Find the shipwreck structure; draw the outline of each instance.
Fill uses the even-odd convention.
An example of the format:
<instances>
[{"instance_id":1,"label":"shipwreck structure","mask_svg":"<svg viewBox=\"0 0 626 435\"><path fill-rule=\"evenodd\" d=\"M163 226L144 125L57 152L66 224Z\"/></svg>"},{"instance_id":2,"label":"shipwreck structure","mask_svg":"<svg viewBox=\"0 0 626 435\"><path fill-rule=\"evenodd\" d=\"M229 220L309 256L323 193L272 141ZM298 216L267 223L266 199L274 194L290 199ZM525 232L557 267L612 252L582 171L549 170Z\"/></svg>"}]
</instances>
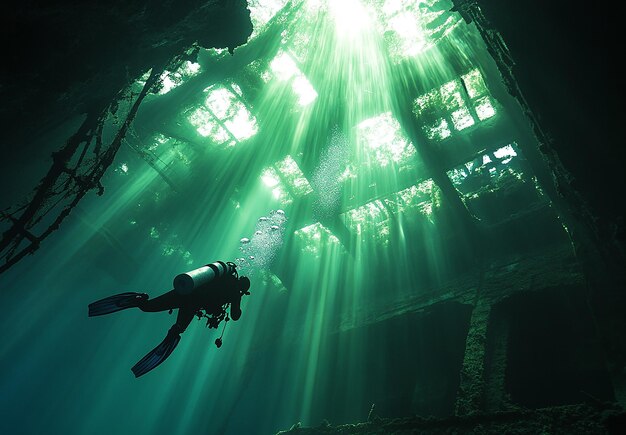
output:
<instances>
[{"instance_id":1,"label":"shipwreck structure","mask_svg":"<svg viewBox=\"0 0 626 435\"><path fill-rule=\"evenodd\" d=\"M568 67L560 57L527 56L523 46L546 38L541 26L564 11L549 9L535 31L521 28L524 6L510 6L521 22L508 21L498 2L466 0L328 2L307 0L153 2L139 0L98 8L85 5L64 14L67 4L17 10L9 36L43 52L36 60L15 49L8 56L28 73L9 69L2 72L3 184L16 179L33 180L3 195L1 208L0 273L46 249L46 239L62 225L75 225L78 206L89 192L107 196L108 182L117 193L136 167L152 178L138 204L97 229L87 248L95 263L119 280L136 261L119 242L149 240L166 256L189 263L195 252L171 229L184 219L188 205L210 196L234 214L254 199L287 212L289 236L277 258L260 275L265 290L264 317L281 319L277 328L255 330L249 359L241 363L240 393L226 405L231 417L237 408L260 407L270 418L272 407L245 396L249 385L265 391L283 388L274 355L300 355L305 348L317 365L290 374L303 380L295 394L305 398L303 422L286 433L440 433L454 431L557 428L592 433L616 431L624 419L619 407L626 405L626 302L624 274L623 207L610 203L609 186L620 186L619 157L610 162L594 148L615 146L612 130L579 121L612 116L595 92L595 104L580 108L580 120L549 117L556 105L575 106L582 96L544 101L540 97L550 79L532 77ZM587 183L587 169L606 166L604 174ZM56 39L27 39L33 33L53 33ZM109 252L123 252L119 259L98 260ZM175 209L166 222L156 217ZM597 143L587 143L592 128ZM48 169L31 163L48 161ZM515 35L533 31L525 40Z\"/></svg>"}]
</instances>

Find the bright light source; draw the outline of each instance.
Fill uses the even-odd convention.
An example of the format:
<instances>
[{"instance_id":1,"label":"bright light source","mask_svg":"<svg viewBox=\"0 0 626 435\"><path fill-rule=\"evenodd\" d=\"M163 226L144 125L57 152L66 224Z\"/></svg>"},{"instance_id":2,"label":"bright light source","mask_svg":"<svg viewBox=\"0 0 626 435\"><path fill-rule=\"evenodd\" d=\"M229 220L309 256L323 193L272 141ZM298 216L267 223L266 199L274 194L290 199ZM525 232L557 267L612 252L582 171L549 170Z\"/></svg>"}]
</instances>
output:
<instances>
[{"instance_id":1,"label":"bright light source","mask_svg":"<svg viewBox=\"0 0 626 435\"><path fill-rule=\"evenodd\" d=\"M336 31L338 36L350 39L356 37L361 34L366 30L372 27L372 21L366 9L359 0L333 0L328 2L331 13L335 21Z\"/></svg>"}]
</instances>

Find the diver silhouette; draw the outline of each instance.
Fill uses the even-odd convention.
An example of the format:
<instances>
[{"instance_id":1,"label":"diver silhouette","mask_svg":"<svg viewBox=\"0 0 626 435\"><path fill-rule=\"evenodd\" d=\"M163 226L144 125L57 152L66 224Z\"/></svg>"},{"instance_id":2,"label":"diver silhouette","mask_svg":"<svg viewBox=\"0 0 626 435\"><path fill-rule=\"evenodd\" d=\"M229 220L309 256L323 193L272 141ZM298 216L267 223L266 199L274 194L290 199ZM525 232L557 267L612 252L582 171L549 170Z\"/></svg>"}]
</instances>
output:
<instances>
[{"instance_id":1,"label":"diver silhouette","mask_svg":"<svg viewBox=\"0 0 626 435\"><path fill-rule=\"evenodd\" d=\"M207 319L207 327L216 329L222 320L228 323L229 317L226 311L230 307L230 317L235 321L241 317L241 299L243 295L249 295L250 279L238 276L235 263L219 261L177 276L174 280L174 289L151 300L146 293L128 292L108 297L89 304L89 317L104 315L130 308L138 308L145 312L154 312L178 310L176 322L169 330L164 340L136 364L131 368L136 378L141 376L158 366L172 353L194 316ZM218 348L222 345L221 337L214 341Z\"/></svg>"}]
</instances>

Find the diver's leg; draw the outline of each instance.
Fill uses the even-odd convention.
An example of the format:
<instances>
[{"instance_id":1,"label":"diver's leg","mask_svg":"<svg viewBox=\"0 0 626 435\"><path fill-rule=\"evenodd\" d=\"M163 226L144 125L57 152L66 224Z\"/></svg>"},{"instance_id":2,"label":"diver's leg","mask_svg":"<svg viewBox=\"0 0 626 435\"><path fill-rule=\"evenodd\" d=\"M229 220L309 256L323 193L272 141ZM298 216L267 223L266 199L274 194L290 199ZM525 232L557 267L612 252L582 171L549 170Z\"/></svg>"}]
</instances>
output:
<instances>
[{"instance_id":1,"label":"diver's leg","mask_svg":"<svg viewBox=\"0 0 626 435\"><path fill-rule=\"evenodd\" d=\"M191 322L194 316L197 311L195 308L187 306L182 306L178 311L176 323L171 327L170 331L174 330L176 333L180 334L184 332Z\"/></svg>"},{"instance_id":2,"label":"diver's leg","mask_svg":"<svg viewBox=\"0 0 626 435\"><path fill-rule=\"evenodd\" d=\"M156 298L143 301L139 306L140 309L145 312L151 312L166 311L172 309L180 308L184 300L184 296L181 295L174 290L172 290Z\"/></svg>"},{"instance_id":3,"label":"diver's leg","mask_svg":"<svg viewBox=\"0 0 626 435\"><path fill-rule=\"evenodd\" d=\"M184 332L193 318L195 311L192 307L187 306L179 309L176 323L170 328L165 338L160 344L137 363L132 369L136 377L139 377L153 369L166 360L176 347L181 338L180 334Z\"/></svg>"},{"instance_id":4,"label":"diver's leg","mask_svg":"<svg viewBox=\"0 0 626 435\"><path fill-rule=\"evenodd\" d=\"M230 310L230 317L235 321L236 321L240 318L242 313L241 308L241 294L237 294L239 295L236 295L231 303Z\"/></svg>"},{"instance_id":5,"label":"diver's leg","mask_svg":"<svg viewBox=\"0 0 626 435\"><path fill-rule=\"evenodd\" d=\"M108 314L126 309L140 306L148 299L148 295L144 293L127 292L108 297L89 304L88 309L88 316L90 317Z\"/></svg>"},{"instance_id":6,"label":"diver's leg","mask_svg":"<svg viewBox=\"0 0 626 435\"><path fill-rule=\"evenodd\" d=\"M181 338L179 334L174 332L173 333L171 328L164 340L156 347L146 355L137 363L131 369L136 377L139 377L150 371L166 360L176 347Z\"/></svg>"}]
</instances>

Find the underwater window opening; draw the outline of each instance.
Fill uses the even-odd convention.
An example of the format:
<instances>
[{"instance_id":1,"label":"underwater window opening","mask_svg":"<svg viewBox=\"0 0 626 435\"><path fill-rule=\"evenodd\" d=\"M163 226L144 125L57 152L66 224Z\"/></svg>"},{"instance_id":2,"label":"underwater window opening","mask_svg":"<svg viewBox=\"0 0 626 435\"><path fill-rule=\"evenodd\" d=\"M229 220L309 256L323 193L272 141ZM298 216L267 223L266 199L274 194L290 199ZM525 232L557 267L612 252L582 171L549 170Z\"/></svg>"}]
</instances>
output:
<instances>
[{"instance_id":1,"label":"underwater window opening","mask_svg":"<svg viewBox=\"0 0 626 435\"><path fill-rule=\"evenodd\" d=\"M201 71L201 65L190 61L186 61L175 71L164 71L160 78L160 88L157 94L163 95L178 87L184 83L190 78L198 75Z\"/></svg>"},{"instance_id":2,"label":"underwater window opening","mask_svg":"<svg viewBox=\"0 0 626 435\"><path fill-rule=\"evenodd\" d=\"M313 190L309 182L296 162L291 155L287 155L284 159L275 163L274 166L278 171L282 178L294 193L298 196L303 196L313 192Z\"/></svg>"},{"instance_id":3,"label":"underwater window opening","mask_svg":"<svg viewBox=\"0 0 626 435\"><path fill-rule=\"evenodd\" d=\"M346 226L350 229L352 233L360 237L363 243L367 240L363 235L374 241L384 245L388 244L390 232L389 219L391 215L390 211L383 202L382 200L375 200L341 214L340 216Z\"/></svg>"},{"instance_id":4,"label":"underwater window opening","mask_svg":"<svg viewBox=\"0 0 626 435\"><path fill-rule=\"evenodd\" d=\"M244 99L241 89L237 84L228 82L223 84L215 84L204 90L207 95L203 105L191 111L187 118L189 122L196 130L198 134L209 139L217 145L225 145L232 148L242 141L255 135L258 131L257 121L250 111L249 106Z\"/></svg>"},{"instance_id":5,"label":"underwater window opening","mask_svg":"<svg viewBox=\"0 0 626 435\"><path fill-rule=\"evenodd\" d=\"M372 0L380 15L379 31L384 38L392 61L398 63L405 59L415 57L435 46L439 41L450 33L462 21L458 15L449 11L450 7L449 2L440 0L428 1L404 0Z\"/></svg>"},{"instance_id":6,"label":"underwater window opening","mask_svg":"<svg viewBox=\"0 0 626 435\"><path fill-rule=\"evenodd\" d=\"M298 197L302 197L313 192L313 189L296 162L291 155L287 155L285 158L264 169L261 174L261 180L266 187L272 189L272 196L284 205L293 203L293 196Z\"/></svg>"},{"instance_id":7,"label":"underwater window opening","mask_svg":"<svg viewBox=\"0 0 626 435\"><path fill-rule=\"evenodd\" d=\"M495 225L532 214L549 206L550 202L543 192L527 163L515 142L483 153L451 170L447 174L469 211L477 218L490 225Z\"/></svg>"},{"instance_id":8,"label":"underwater window opening","mask_svg":"<svg viewBox=\"0 0 626 435\"><path fill-rule=\"evenodd\" d=\"M492 98L489 93L483 77L479 69L474 69L458 78L450 81L416 98L413 105L413 113L422 123L424 132L428 138L438 141L442 141L452 136L453 132L459 132L474 126L495 116L496 112Z\"/></svg>"},{"instance_id":9,"label":"underwater window opening","mask_svg":"<svg viewBox=\"0 0 626 435\"><path fill-rule=\"evenodd\" d=\"M304 253L310 253L317 257L321 255L323 249L342 247L340 240L327 228L319 222L307 226L295 231L294 234L298 240L300 240L302 244L301 251Z\"/></svg>"},{"instance_id":10,"label":"underwater window opening","mask_svg":"<svg viewBox=\"0 0 626 435\"><path fill-rule=\"evenodd\" d=\"M393 215L402 214L408 215L413 214L420 214L430 219L434 210L441 206L441 193L439 189L431 178L425 180L383 198L383 201Z\"/></svg>"},{"instance_id":11,"label":"underwater window opening","mask_svg":"<svg viewBox=\"0 0 626 435\"><path fill-rule=\"evenodd\" d=\"M318 94L306 76L302 72L296 61L289 51L284 49L280 49L274 58L270 61L268 70L263 73L261 79L267 83L275 78L278 82L283 82L289 85L293 94L297 97L297 104L302 107L307 106L317 99Z\"/></svg>"},{"instance_id":12,"label":"underwater window opening","mask_svg":"<svg viewBox=\"0 0 626 435\"><path fill-rule=\"evenodd\" d=\"M376 162L381 167L385 167L391 164L397 164L400 170L406 169L412 163L416 153L415 147L410 142L403 134L401 128L400 123L393 117L391 112L386 112L379 115L360 122L357 126L357 142L360 150L366 154L368 160Z\"/></svg>"},{"instance_id":13,"label":"underwater window opening","mask_svg":"<svg viewBox=\"0 0 626 435\"><path fill-rule=\"evenodd\" d=\"M474 197L478 195L478 192L485 190L495 191L505 185L512 183L519 183L523 182L525 178L525 174L521 160L519 157L520 152L516 143L512 142L511 144L484 153L465 163L446 172L448 176L457 190L465 197Z\"/></svg>"},{"instance_id":14,"label":"underwater window opening","mask_svg":"<svg viewBox=\"0 0 626 435\"><path fill-rule=\"evenodd\" d=\"M261 174L261 181L266 187L270 188L272 193L272 197L283 205L288 205L293 203L293 198L287 189L285 189L280 176L275 168L270 166L264 169Z\"/></svg>"},{"instance_id":15,"label":"underwater window opening","mask_svg":"<svg viewBox=\"0 0 626 435\"><path fill-rule=\"evenodd\" d=\"M430 178L401 190L370 201L361 206L351 209L340 215L346 226L356 235L366 234L375 241L387 245L390 232L390 219L402 214L406 216L416 216L421 215L431 222L434 209L439 208L441 204L441 197L440 190Z\"/></svg>"}]
</instances>

